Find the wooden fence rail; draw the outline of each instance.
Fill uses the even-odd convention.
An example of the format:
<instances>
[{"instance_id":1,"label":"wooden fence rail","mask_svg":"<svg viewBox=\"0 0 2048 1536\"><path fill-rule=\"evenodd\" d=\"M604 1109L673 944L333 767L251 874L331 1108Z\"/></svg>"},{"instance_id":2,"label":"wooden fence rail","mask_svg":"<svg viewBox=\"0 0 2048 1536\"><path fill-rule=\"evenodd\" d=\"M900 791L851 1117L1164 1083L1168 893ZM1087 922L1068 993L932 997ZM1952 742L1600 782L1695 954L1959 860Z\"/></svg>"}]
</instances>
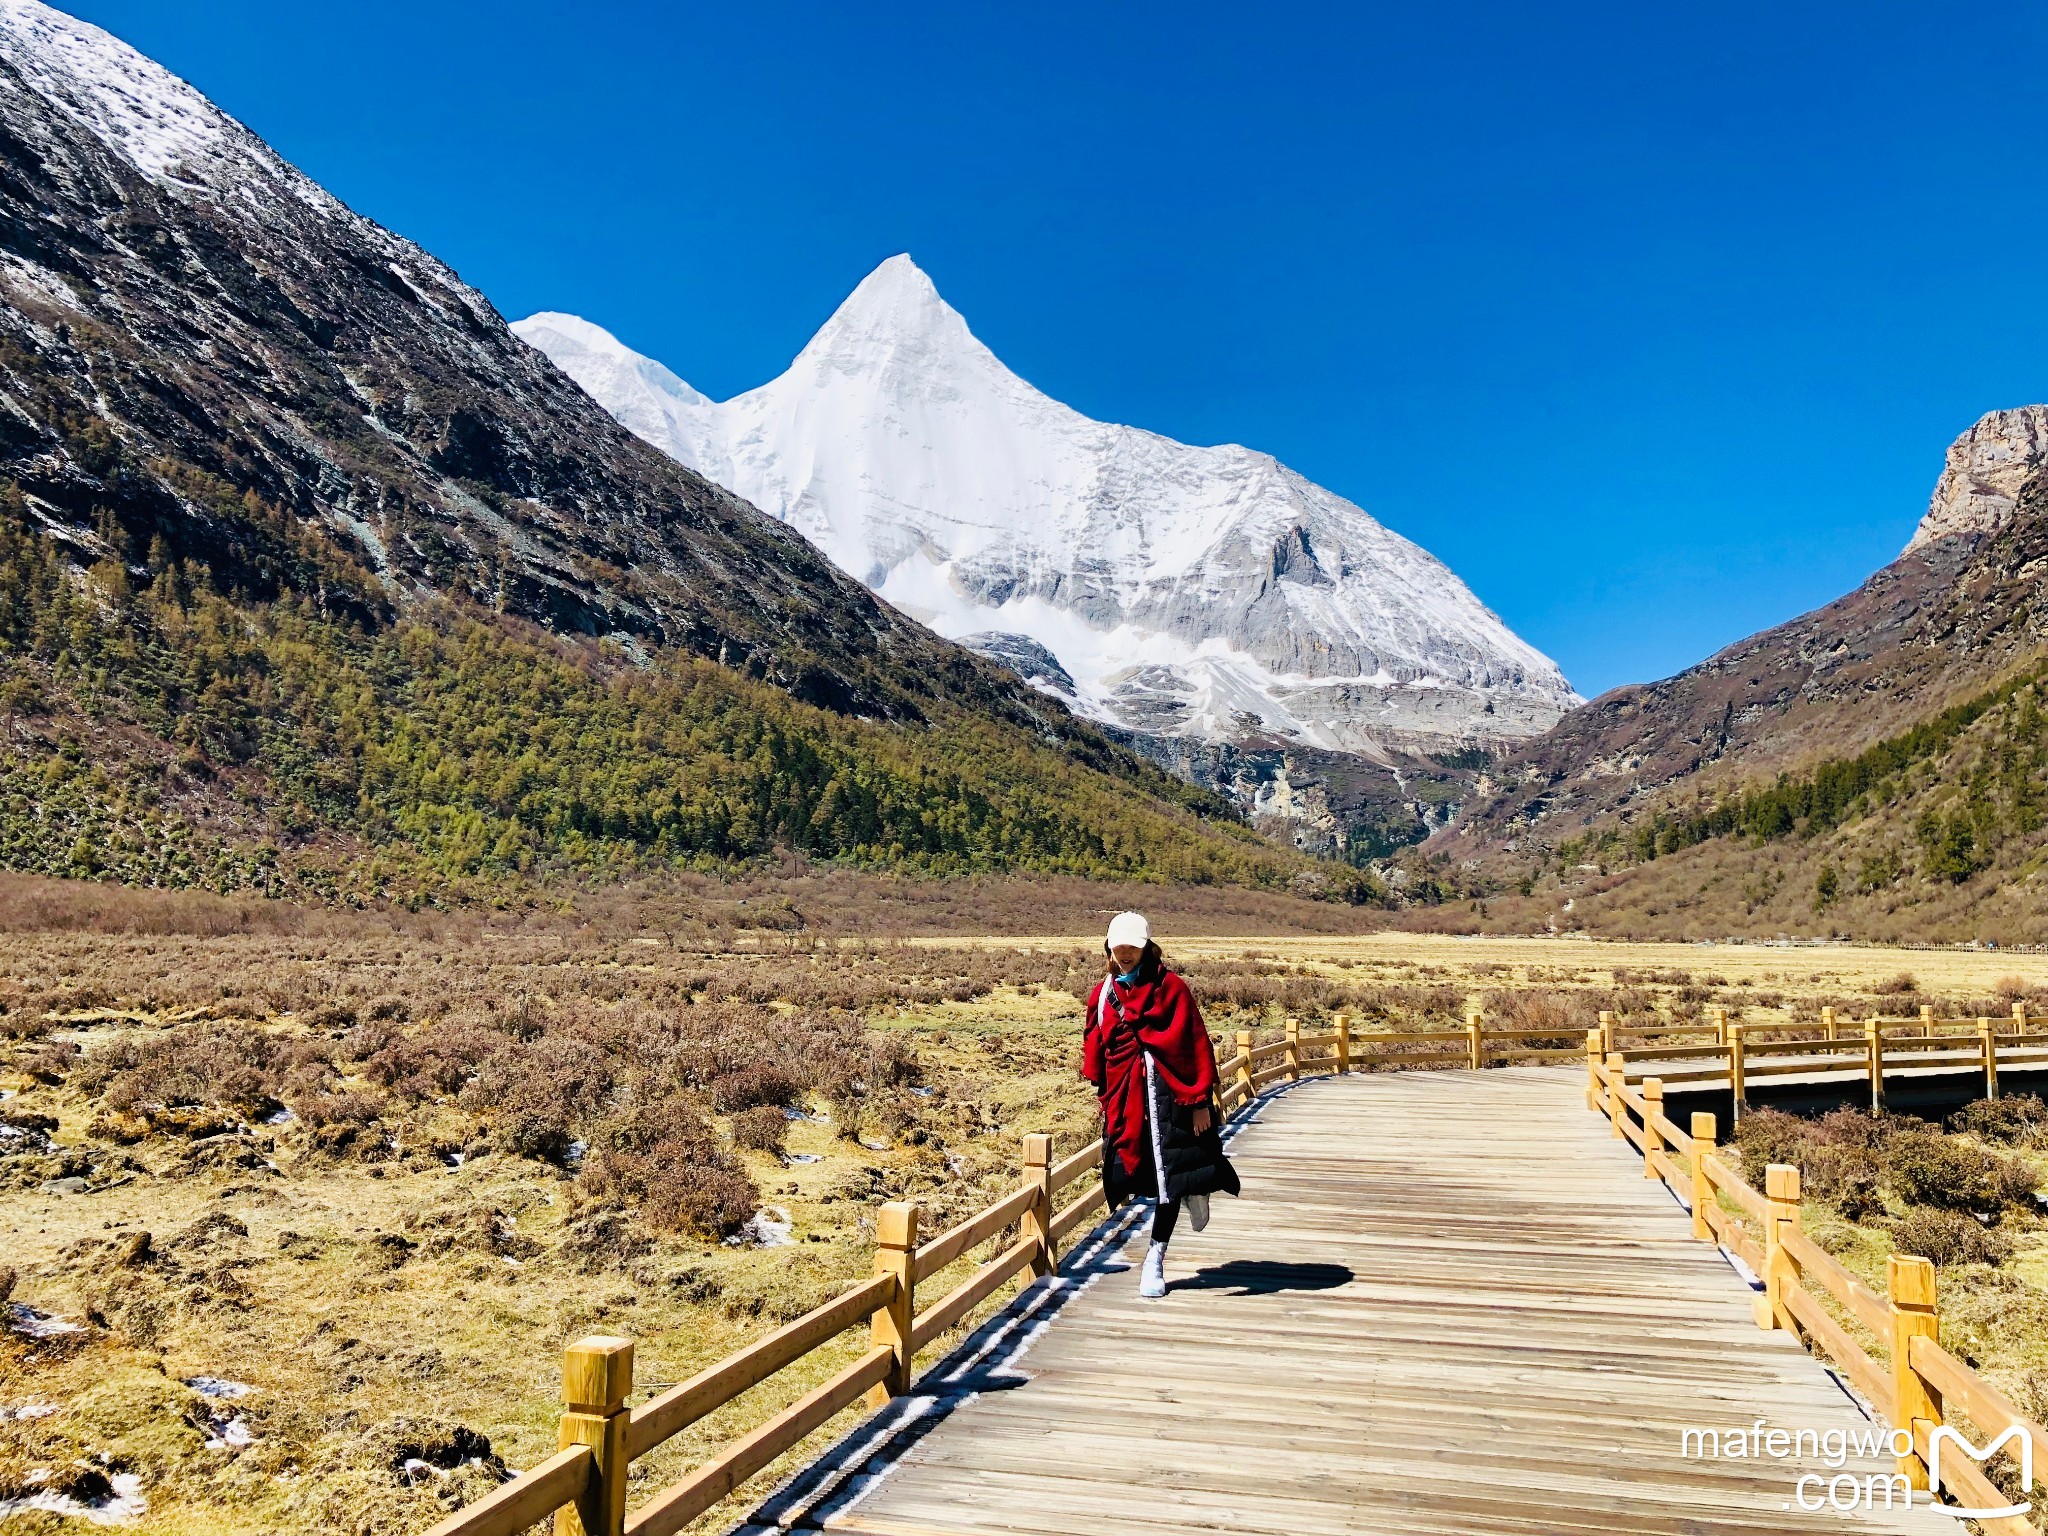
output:
<instances>
[{"instance_id":1,"label":"wooden fence rail","mask_svg":"<svg viewBox=\"0 0 2048 1536\"><path fill-rule=\"evenodd\" d=\"M1600 1027L1588 1033L1585 1049L1590 1083L1598 1065L1619 1049L1618 1042L1631 1035L1643 1040L1630 1069L1639 1081L1653 1074L1666 1086L1727 1082L1738 1118L1747 1109L1747 1086L1755 1078L1796 1075L1867 1081L1871 1107L1882 1111L1886 1104L1885 1070L1911 1067L1965 1069L1982 1073L1985 1098L1998 1097L2001 1068L2048 1066L2048 1033L2015 1002L2011 1018L1939 1019L1926 1007L1916 1019L1869 1018L1854 1034L1845 1035L1833 1008L1825 1008L1818 1034L1783 1026L1757 1026L1727 1019L1724 1009L1713 1009L1713 1043L1668 1043L1680 1030L1627 1030L1602 1013Z\"/></svg>"},{"instance_id":2,"label":"wooden fence rail","mask_svg":"<svg viewBox=\"0 0 2048 1536\"><path fill-rule=\"evenodd\" d=\"M907 1202L884 1205L878 1214L875 1275L630 1411L625 1405L632 1390L632 1341L602 1336L579 1340L564 1353L561 1452L435 1525L427 1536L509 1536L552 1514L556 1536L669 1536L727 1497L826 1422L863 1398L876 1407L909 1390L916 1354L962 1322L1013 1279L1054 1273L1061 1244L1106 1205L1099 1179L1061 1206L1057 1199L1101 1167L1099 1140L1054 1163L1049 1135L1024 1137L1023 1183L996 1202L925 1242L918 1241L920 1211ZM624 1506L630 1464L786 1368L865 1323L870 1346L850 1364L633 1512ZM1282 1039L1256 1046L1242 1033L1235 1054L1219 1054L1219 1104L1226 1119L1247 1107L1264 1086L1311 1072L1350 1070L1351 1018L1339 1013L1332 1032L1304 1037L1293 1020ZM975 1249L1014 1230L1016 1237L938 1300L919 1307L916 1288ZM1464 1052L1468 1031L1446 1031L1415 1038L1453 1042Z\"/></svg>"},{"instance_id":3,"label":"wooden fence rail","mask_svg":"<svg viewBox=\"0 0 2048 1536\"><path fill-rule=\"evenodd\" d=\"M667 1536L715 1505L829 1419L864 1397L874 1406L908 1390L916 1354L965 1320L1013 1279L1054 1273L1060 1245L1106 1205L1099 1179L1061 1206L1058 1198L1100 1167L1097 1141L1054 1164L1049 1136L1025 1137L1023 1183L1000 1200L920 1244L917 1207L885 1204L877 1216L876 1275L633 1410L624 1405L632 1389L632 1341L600 1337L579 1340L564 1353L563 1451L434 1526L428 1536L509 1536L553 1512L557 1536ZM1348 1013L1337 1013L1328 1032L1306 1035L1292 1018L1280 1038L1262 1043L1241 1031L1231 1052L1218 1040L1220 1108L1226 1119L1244 1110L1267 1087L1318 1072L1345 1073L1361 1067L1473 1067L1506 1060L1576 1057L1578 1050L1529 1048L1526 1041L1560 1038L1554 1030L1488 1030L1476 1012L1463 1029L1358 1034ZM749 1390L865 1322L869 1349L828 1380L630 1514L623 1503L629 1465ZM1013 1228L1018 1236L936 1301L919 1306L917 1286ZM601 1391L588 1383L600 1371Z\"/></svg>"},{"instance_id":4,"label":"wooden fence rail","mask_svg":"<svg viewBox=\"0 0 2048 1536\"><path fill-rule=\"evenodd\" d=\"M1023 1182L999 1201L920 1244L918 1207L897 1202L878 1211L875 1275L632 1410L632 1341L604 1336L581 1339L564 1353L561 1452L434 1526L427 1536L511 1536L553 1512L556 1536L669 1536L730 1495L831 1418L863 1399L875 1407L910 1389L915 1355L965 1320L1013 1279L1054 1274L1061 1245L1106 1205L1099 1179L1061 1206L1057 1199L1100 1167L1099 1142L1054 1163L1049 1136L1024 1137ZM1342 1011L1329 1032L1306 1035L1291 1017L1281 1037L1260 1044L1248 1030L1236 1033L1233 1050L1218 1039L1219 1106L1226 1120L1245 1110L1267 1088L1317 1072L1344 1073L1363 1068L1480 1069L1515 1061L1588 1060L1588 1105L1612 1114L1616 1132L1644 1147L1646 1173L1691 1191L1703 1177L1686 1135L1655 1111L1645 1134L1616 1105L1644 1107L1616 1045L1706 1036L1709 1043L1659 1048L1659 1057L1726 1058L1733 1038L1740 1057L1742 1027L1721 1011L1701 1025L1637 1028L1604 1013L1582 1048L1569 1030L1488 1028L1481 1012L1470 1012L1462 1029L1360 1032ZM864 1322L869 1346L851 1363L633 1512L624 1507L630 1463ZM936 1301L919 1306L917 1286L1013 1228L1018 1235ZM1763 1251L1710 1200L1695 1229L1761 1261ZM1745 1190L1733 1170L1709 1157L1705 1181L1740 1204ZM2027 1035L2028 1019L2015 1004L2015 1033L1989 1049L1993 1063L2015 1042L2048 1047L2048 1035ZM1894 1023L1932 1033L1925 1018ZM1773 1048L1761 1041L1746 1048L1753 1056ZM1828 1009L1823 1025L1831 1039L1836 1026Z\"/></svg>"},{"instance_id":5,"label":"wooden fence rail","mask_svg":"<svg viewBox=\"0 0 2048 1536\"><path fill-rule=\"evenodd\" d=\"M1934 1265L1923 1257L1893 1254L1887 1260L1887 1293L1881 1298L1801 1231L1800 1171L1791 1165L1770 1164L1761 1193L1716 1148L1716 1116L1696 1113L1683 1131L1660 1112L1664 1082L1653 1075L1632 1083L1627 1057L1618 1052L1600 1053L1601 1031L1588 1036L1588 1107L1606 1116L1617 1134L1645 1150L1646 1177L1662 1178L1691 1213L1694 1237L1716 1243L1743 1262L1763 1285L1753 1309L1759 1327L1789 1329L1809 1348L1830 1358L1893 1427L1897 1469L1916 1490L1928 1490L1933 1433L1959 1419L1978 1435L1997 1436L2016 1426L2031 1442L2036 1465L2048 1465L2048 1431L2022 1414L2003 1394L1940 1345ZM1940 1465L1945 1490L1974 1508L2005 1508L2013 1503L1968 1456L1952 1455ZM1986 1536L2037 1536L2029 1519L2015 1515L1976 1522Z\"/></svg>"}]
</instances>

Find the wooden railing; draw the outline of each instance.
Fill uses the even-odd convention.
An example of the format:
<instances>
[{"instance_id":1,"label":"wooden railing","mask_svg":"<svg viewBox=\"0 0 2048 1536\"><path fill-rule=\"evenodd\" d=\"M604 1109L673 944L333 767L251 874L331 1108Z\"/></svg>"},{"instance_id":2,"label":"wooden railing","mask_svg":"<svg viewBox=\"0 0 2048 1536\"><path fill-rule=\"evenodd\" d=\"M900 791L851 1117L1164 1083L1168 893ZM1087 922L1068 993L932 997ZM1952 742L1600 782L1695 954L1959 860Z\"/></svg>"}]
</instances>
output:
<instances>
[{"instance_id":1,"label":"wooden railing","mask_svg":"<svg viewBox=\"0 0 2048 1536\"><path fill-rule=\"evenodd\" d=\"M1054 1164L1049 1136L1024 1137L1023 1181L1002 1200L920 1244L920 1211L909 1203L879 1208L874 1276L636 1408L625 1406L633 1390L633 1340L608 1336L584 1338L565 1351L559 1453L435 1526L427 1536L509 1536L553 1512L557 1536L669 1536L730 1495L829 1420L862 1399L876 1407L909 1390L917 1353L960 1324L1012 1280L1054 1274L1061 1243L1105 1207L1099 1179L1062 1205L1057 1198L1099 1168L1099 1142ZM1238 1031L1230 1055L1218 1040L1219 1104L1226 1119L1244 1111L1265 1089L1311 1075L1380 1067L1474 1069L1511 1062L1589 1059L1589 1107L1617 1042L1705 1035L1740 1038L1740 1024L1633 1028L1604 1013L1585 1046L1537 1044L1567 1038L1568 1029L1492 1029L1475 1009L1460 1030L1357 1031L1349 1013L1336 1013L1331 1031L1306 1035L1291 1017L1281 1037L1259 1044L1251 1031ZM625 1509L629 1465L733 1400L865 1323L868 1347L838 1372L634 1511ZM918 1308L918 1285L1014 1227L1018 1235L937 1301ZM1660 1152L1662 1174L1683 1181L1692 1175ZM1725 1055L1725 1043L1702 1048Z\"/></svg>"},{"instance_id":2,"label":"wooden railing","mask_svg":"<svg viewBox=\"0 0 2048 1536\"><path fill-rule=\"evenodd\" d=\"M1727 1081L1738 1117L1747 1106L1747 1088L1752 1079L1796 1074L1832 1081L1867 1081L1872 1108L1882 1110L1887 1104L1886 1071L1918 1067L1981 1071L1985 1098L1998 1096L2000 1068L2048 1066L2048 1032L2016 1002L2010 1018L1941 1019L1924 1006L1916 1019L1872 1017L1859 1025L1846 1025L1831 1007L1823 1009L1818 1027L1755 1025L1729 1019L1725 1009L1711 1009L1707 1023L1663 1029L1631 1029L1602 1014L1600 1028L1587 1034L1589 1083L1595 1066L1632 1040L1640 1047L1629 1054L1637 1079L1653 1072L1666 1086Z\"/></svg>"},{"instance_id":3,"label":"wooden railing","mask_svg":"<svg viewBox=\"0 0 2048 1536\"><path fill-rule=\"evenodd\" d=\"M1003 1198L936 1236L920 1242L920 1210L911 1203L888 1203L878 1210L875 1274L794 1321L635 1408L625 1406L634 1388L633 1340L608 1336L584 1337L564 1353L559 1453L437 1524L427 1536L510 1536L553 1513L557 1536L665 1536L681 1530L841 1412L863 1399L877 1407L910 1389L914 1358L1012 1281L1054 1274L1061 1244L1105 1207L1099 1178L1063 1205L1058 1198L1100 1168L1099 1140L1055 1164L1049 1135L1024 1137L1022 1182ZM629 1465L793 1364L865 1324L868 1347L831 1377L635 1510L625 1508ZM1266 1086L1312 1073L1380 1063L1428 1064L1404 1055L1353 1051L1350 1017L1340 1013L1331 1032L1305 1036L1291 1019L1282 1038L1256 1047L1249 1033L1239 1034L1237 1053L1219 1059L1219 1103L1226 1119L1244 1110ZM936 1301L919 1307L917 1287L1013 1228L1018 1235ZM1359 1039L1457 1042L1460 1066L1475 1060L1476 1015L1466 1030Z\"/></svg>"},{"instance_id":4,"label":"wooden railing","mask_svg":"<svg viewBox=\"0 0 2048 1536\"><path fill-rule=\"evenodd\" d=\"M1588 1037L1588 1106L1608 1116L1614 1134L1642 1151L1644 1178L1663 1181L1690 1211L1693 1237L1716 1244L1740 1260L1762 1284L1752 1310L1760 1328L1788 1328L1809 1348L1830 1358L1894 1427L1898 1470L1916 1490L1927 1490L1933 1431L1960 1418L1978 1435L2000 1436L2015 1425L2033 1444L2034 1465L2048 1468L2048 1433L1970 1367L1940 1346L1934 1265L1924 1257L1889 1255L1886 1296L1880 1297L1802 1231L1800 1171L1791 1165L1770 1164L1761 1193L1717 1147L1716 1116L1696 1112L1683 1130L1663 1113L1664 1079L1651 1076L1633 1085L1623 1053L1600 1054L1601 1033ZM1944 1488L1976 1508L2001 1508L2013 1503L1972 1459L1953 1454L1940 1464ZM2022 1516L1978 1521L1987 1536L2035 1536L2035 1527Z\"/></svg>"}]
</instances>

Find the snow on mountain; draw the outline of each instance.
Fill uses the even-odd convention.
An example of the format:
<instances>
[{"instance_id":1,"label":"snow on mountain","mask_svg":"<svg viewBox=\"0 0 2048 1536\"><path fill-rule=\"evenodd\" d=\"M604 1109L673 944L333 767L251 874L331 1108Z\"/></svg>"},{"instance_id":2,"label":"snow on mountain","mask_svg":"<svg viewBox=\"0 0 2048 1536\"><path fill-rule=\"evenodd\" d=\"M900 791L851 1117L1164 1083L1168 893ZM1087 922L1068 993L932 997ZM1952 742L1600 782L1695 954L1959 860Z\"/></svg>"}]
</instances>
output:
<instances>
[{"instance_id":1,"label":"snow on mountain","mask_svg":"<svg viewBox=\"0 0 2048 1536\"><path fill-rule=\"evenodd\" d=\"M339 201L282 161L260 139L186 83L111 34L35 0L0 0L0 53L35 94L91 132L145 176L162 186L225 188L254 178L288 185L292 193L326 213L349 216Z\"/></svg>"},{"instance_id":2,"label":"snow on mountain","mask_svg":"<svg viewBox=\"0 0 2048 1536\"><path fill-rule=\"evenodd\" d=\"M779 379L718 404L597 326L569 315L540 313L513 326L635 433L798 529L894 605L946 636L998 655L1049 655L1040 684L1098 718L1150 733L1218 740L1273 740L1361 753L1536 735L1578 700L1555 664L1509 631L1438 559L1267 455L1238 446L1192 447L1136 428L1096 422L1034 390L984 347L908 256L893 257L867 276Z\"/></svg>"}]
</instances>

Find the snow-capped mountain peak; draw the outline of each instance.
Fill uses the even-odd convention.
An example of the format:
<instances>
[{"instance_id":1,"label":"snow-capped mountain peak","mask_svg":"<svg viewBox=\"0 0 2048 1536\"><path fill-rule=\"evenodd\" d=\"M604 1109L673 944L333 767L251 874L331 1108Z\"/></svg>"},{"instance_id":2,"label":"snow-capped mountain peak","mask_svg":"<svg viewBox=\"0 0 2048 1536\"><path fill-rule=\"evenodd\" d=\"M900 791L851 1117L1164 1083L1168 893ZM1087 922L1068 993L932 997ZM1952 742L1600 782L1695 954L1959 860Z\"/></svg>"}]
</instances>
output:
<instances>
[{"instance_id":1,"label":"snow-capped mountain peak","mask_svg":"<svg viewBox=\"0 0 2048 1536\"><path fill-rule=\"evenodd\" d=\"M1049 653L1072 687L1047 686L1091 715L1141 731L1219 740L1273 739L1362 752L1534 735L1577 700L1555 665L1509 631L1446 567L1354 506L1261 453L1239 446L1191 447L1140 429L1094 421L1043 394L1001 364L908 256L894 256L865 278L777 380L716 404L597 327L567 316L541 314L513 326L640 436L803 531L843 568L943 635L1012 654Z\"/></svg>"}]
</instances>

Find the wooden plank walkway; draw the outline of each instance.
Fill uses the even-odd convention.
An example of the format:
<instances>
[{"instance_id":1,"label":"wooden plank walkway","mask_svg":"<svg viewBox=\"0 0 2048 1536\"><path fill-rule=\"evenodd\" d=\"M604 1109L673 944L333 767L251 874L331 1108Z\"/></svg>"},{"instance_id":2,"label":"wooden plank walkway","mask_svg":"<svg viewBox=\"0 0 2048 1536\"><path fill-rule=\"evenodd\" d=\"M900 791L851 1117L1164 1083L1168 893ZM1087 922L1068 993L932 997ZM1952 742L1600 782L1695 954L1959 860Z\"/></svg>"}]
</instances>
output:
<instances>
[{"instance_id":1,"label":"wooden plank walkway","mask_svg":"<svg viewBox=\"0 0 2048 1536\"><path fill-rule=\"evenodd\" d=\"M1388 1073L1305 1080L1273 1097L1235 1138L1247 1198L1219 1201L1205 1234L1182 1228L1169 1254L1170 1296L1144 1303L1134 1291L1146 1230L1127 1215L1078 1256L1071 1278L1038 1283L963 1352L757 1513L750 1530L820 1527L853 1536L1153 1536L1206 1531L1282 1536L1396 1532L1409 1536L1555 1536L1559 1533L1776 1536L1811 1531L1957 1532L1958 1522L1930 1511L1805 1512L1793 1503L1796 1479L1891 1472L1891 1458L1714 1460L1680 1455L1682 1428L1883 1431L1791 1336L1755 1327L1748 1283L1712 1248L1691 1239L1686 1215L1584 1104L1582 1071L1519 1067L1500 1071Z\"/></svg>"}]
</instances>

